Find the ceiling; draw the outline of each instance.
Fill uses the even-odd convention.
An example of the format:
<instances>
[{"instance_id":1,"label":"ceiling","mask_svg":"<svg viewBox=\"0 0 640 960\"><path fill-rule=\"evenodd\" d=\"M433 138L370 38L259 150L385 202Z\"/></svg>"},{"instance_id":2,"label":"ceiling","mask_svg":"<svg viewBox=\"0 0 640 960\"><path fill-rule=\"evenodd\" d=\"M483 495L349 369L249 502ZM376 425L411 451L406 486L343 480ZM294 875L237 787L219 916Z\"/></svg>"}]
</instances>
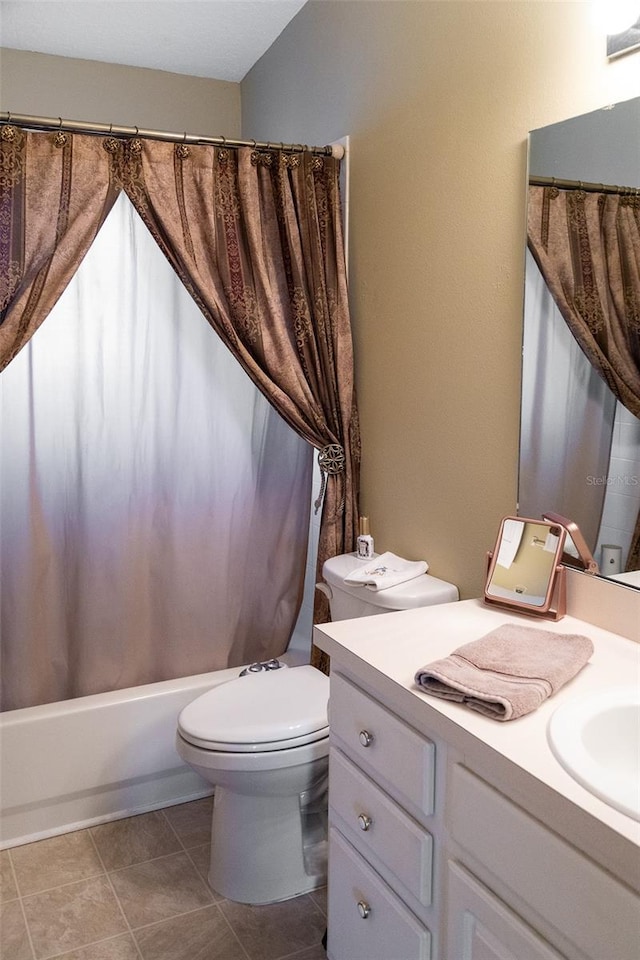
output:
<instances>
[{"instance_id":1,"label":"ceiling","mask_svg":"<svg viewBox=\"0 0 640 960\"><path fill-rule=\"evenodd\" d=\"M0 46L68 57L156 69L200 77L239 82L275 40L307 0L71 0L0 0Z\"/></svg>"}]
</instances>

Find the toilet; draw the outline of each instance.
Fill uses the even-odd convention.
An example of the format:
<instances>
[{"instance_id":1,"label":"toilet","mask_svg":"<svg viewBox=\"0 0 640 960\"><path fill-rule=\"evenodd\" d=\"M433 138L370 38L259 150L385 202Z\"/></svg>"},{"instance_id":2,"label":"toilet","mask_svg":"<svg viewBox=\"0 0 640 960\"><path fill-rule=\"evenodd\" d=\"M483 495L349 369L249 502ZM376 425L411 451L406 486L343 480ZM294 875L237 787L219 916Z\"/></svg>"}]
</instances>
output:
<instances>
[{"instance_id":1,"label":"toilet","mask_svg":"<svg viewBox=\"0 0 640 960\"><path fill-rule=\"evenodd\" d=\"M311 665L290 666L275 660L246 667L236 678L218 685L186 706L179 715L175 747L181 758L214 787L209 885L225 898L249 904L273 903L300 895L326 883L328 750L329 730L327 711L329 692L329 678ZM426 574L404 584L378 592L343 582L359 563L354 553L328 559L323 567L324 582L316 585L329 597L333 621L458 600L456 587Z\"/></svg>"}]
</instances>

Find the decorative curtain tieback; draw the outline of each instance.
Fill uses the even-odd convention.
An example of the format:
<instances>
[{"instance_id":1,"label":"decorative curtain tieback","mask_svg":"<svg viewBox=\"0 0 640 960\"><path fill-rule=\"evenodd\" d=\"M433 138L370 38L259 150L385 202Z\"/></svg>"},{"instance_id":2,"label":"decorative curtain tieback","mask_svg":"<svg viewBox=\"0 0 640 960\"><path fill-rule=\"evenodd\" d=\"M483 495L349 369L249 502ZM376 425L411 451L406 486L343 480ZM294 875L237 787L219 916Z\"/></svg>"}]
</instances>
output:
<instances>
[{"instance_id":1,"label":"decorative curtain tieback","mask_svg":"<svg viewBox=\"0 0 640 960\"><path fill-rule=\"evenodd\" d=\"M345 452L343 447L339 444L328 444L319 451L318 456L318 464L322 474L320 491L318 497L314 503L315 513L317 513L322 503L326 489L328 475L336 475L345 471Z\"/></svg>"}]
</instances>

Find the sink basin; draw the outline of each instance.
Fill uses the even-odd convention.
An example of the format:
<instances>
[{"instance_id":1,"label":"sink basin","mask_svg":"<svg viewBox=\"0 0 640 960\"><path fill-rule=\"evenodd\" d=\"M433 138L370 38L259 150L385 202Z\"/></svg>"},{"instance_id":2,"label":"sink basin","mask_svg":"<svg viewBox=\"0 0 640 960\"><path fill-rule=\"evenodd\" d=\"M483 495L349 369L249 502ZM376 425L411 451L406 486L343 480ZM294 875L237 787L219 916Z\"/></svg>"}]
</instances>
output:
<instances>
[{"instance_id":1,"label":"sink basin","mask_svg":"<svg viewBox=\"0 0 640 960\"><path fill-rule=\"evenodd\" d=\"M600 692L576 701L571 701L557 709L551 718L548 728L548 738L555 756L567 772L591 792L611 806L636 820L640 820L640 687L626 686Z\"/></svg>"}]
</instances>

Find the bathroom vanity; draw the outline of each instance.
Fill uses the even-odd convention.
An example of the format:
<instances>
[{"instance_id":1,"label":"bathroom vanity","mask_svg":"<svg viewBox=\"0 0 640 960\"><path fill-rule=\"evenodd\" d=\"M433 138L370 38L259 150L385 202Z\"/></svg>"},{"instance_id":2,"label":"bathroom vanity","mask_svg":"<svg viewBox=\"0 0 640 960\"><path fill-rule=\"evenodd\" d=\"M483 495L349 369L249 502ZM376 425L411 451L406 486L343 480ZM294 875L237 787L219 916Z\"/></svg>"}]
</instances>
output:
<instances>
[{"instance_id":1,"label":"bathroom vanity","mask_svg":"<svg viewBox=\"0 0 640 960\"><path fill-rule=\"evenodd\" d=\"M604 688L640 683L640 643L569 615L555 624L495 609L474 600L322 625L315 629L315 643L331 657L330 730L328 958L336 960L636 960L640 953L640 823L593 795L565 771L548 746L547 725L554 711L564 703ZM583 633L593 640L595 654L575 678L531 714L514 721L498 722L461 705L427 696L413 682L417 669L505 623L518 623L560 633Z\"/></svg>"}]
</instances>

